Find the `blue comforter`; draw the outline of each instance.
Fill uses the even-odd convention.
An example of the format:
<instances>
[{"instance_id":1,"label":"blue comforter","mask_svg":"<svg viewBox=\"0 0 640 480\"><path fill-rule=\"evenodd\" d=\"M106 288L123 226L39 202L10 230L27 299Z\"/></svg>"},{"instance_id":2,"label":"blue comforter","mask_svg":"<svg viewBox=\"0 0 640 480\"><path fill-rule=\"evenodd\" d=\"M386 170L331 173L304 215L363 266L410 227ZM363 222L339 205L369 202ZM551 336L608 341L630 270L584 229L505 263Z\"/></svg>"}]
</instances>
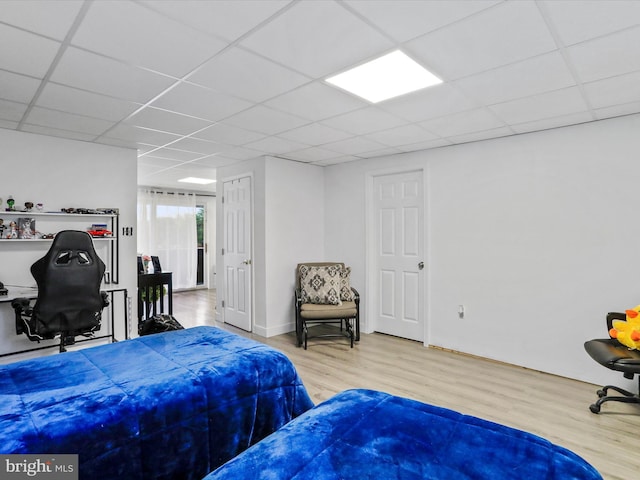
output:
<instances>
[{"instance_id":1,"label":"blue comforter","mask_svg":"<svg viewBox=\"0 0 640 480\"><path fill-rule=\"evenodd\" d=\"M336 480L341 479L402 480L511 480L516 479L539 480L601 480L599 473L580 457L535 435L442 408L379 392L364 390L350 390L339 394L309 411L210 474L204 480L272 479L283 480Z\"/></svg>"},{"instance_id":2,"label":"blue comforter","mask_svg":"<svg viewBox=\"0 0 640 480\"><path fill-rule=\"evenodd\" d=\"M196 327L0 366L0 453L79 453L80 479L181 479L200 478L313 406L292 364L283 354L267 346L213 327Z\"/></svg>"}]
</instances>

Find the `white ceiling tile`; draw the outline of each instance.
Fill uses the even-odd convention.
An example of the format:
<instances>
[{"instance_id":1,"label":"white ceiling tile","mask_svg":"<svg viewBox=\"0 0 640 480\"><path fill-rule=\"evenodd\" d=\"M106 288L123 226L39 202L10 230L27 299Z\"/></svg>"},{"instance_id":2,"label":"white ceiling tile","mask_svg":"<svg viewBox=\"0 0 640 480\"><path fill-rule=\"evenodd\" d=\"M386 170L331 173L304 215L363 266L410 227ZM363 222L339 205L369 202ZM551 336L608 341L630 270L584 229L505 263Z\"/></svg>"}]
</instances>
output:
<instances>
[{"instance_id":1,"label":"white ceiling tile","mask_svg":"<svg viewBox=\"0 0 640 480\"><path fill-rule=\"evenodd\" d=\"M393 46L392 42L337 3L326 1L299 2L259 30L246 38L241 44L252 50L314 78L318 78L364 61L375 55L384 53Z\"/></svg>"},{"instance_id":2,"label":"white ceiling tile","mask_svg":"<svg viewBox=\"0 0 640 480\"><path fill-rule=\"evenodd\" d=\"M290 152L287 153L286 157L295 160L307 162L316 162L321 160L325 160L338 157L342 155L332 151L328 150L321 147L312 147L304 149Z\"/></svg>"},{"instance_id":3,"label":"white ceiling tile","mask_svg":"<svg viewBox=\"0 0 640 480\"><path fill-rule=\"evenodd\" d=\"M503 120L510 125L556 117L586 111L587 107L577 87L572 87L564 89L493 105L488 107L494 112Z\"/></svg>"},{"instance_id":4,"label":"white ceiling tile","mask_svg":"<svg viewBox=\"0 0 640 480\"><path fill-rule=\"evenodd\" d=\"M449 137L497 128L504 126L504 123L489 111L483 108L481 108L422 122L419 124L424 128L433 133L441 137Z\"/></svg>"},{"instance_id":5,"label":"white ceiling tile","mask_svg":"<svg viewBox=\"0 0 640 480\"><path fill-rule=\"evenodd\" d=\"M603 108L595 110L595 114L597 119L602 119L614 117L640 113L640 102L634 102L632 103L618 105L610 107Z\"/></svg>"},{"instance_id":6,"label":"white ceiling tile","mask_svg":"<svg viewBox=\"0 0 640 480\"><path fill-rule=\"evenodd\" d=\"M216 154L216 156L224 157L235 160L245 160L255 158L260 156L261 152L245 147L240 147L231 145L223 144L219 144L218 147L219 153Z\"/></svg>"},{"instance_id":7,"label":"white ceiling tile","mask_svg":"<svg viewBox=\"0 0 640 480\"><path fill-rule=\"evenodd\" d=\"M220 153L221 149L220 144L213 142L190 137L184 137L170 144L170 148L200 153L200 156Z\"/></svg>"},{"instance_id":8,"label":"white ceiling tile","mask_svg":"<svg viewBox=\"0 0 640 480\"><path fill-rule=\"evenodd\" d=\"M0 128L10 129L12 130L17 128L19 124L18 122L10 121L0 118Z\"/></svg>"},{"instance_id":9,"label":"white ceiling tile","mask_svg":"<svg viewBox=\"0 0 640 480\"><path fill-rule=\"evenodd\" d=\"M448 80L455 79L515 62L537 55L555 50L557 47L534 1L524 1L505 2L467 18L454 24L418 38L406 44L408 53L413 54L414 58L422 60L424 65L435 74Z\"/></svg>"},{"instance_id":10,"label":"white ceiling tile","mask_svg":"<svg viewBox=\"0 0 640 480\"><path fill-rule=\"evenodd\" d=\"M181 136L166 132L124 124L120 123L111 129L104 135L106 138L137 142L152 145L161 146L178 140Z\"/></svg>"},{"instance_id":11,"label":"white ceiling tile","mask_svg":"<svg viewBox=\"0 0 640 480\"><path fill-rule=\"evenodd\" d=\"M275 136L270 136L248 144L245 147L254 149L257 151L262 151L273 155L282 154L308 147L308 145Z\"/></svg>"},{"instance_id":12,"label":"white ceiling tile","mask_svg":"<svg viewBox=\"0 0 640 480\"><path fill-rule=\"evenodd\" d=\"M542 2L544 9L548 11L552 22L556 29L563 44L567 46L637 25L640 18L640 3L636 0L553 0Z\"/></svg>"},{"instance_id":13,"label":"white ceiling tile","mask_svg":"<svg viewBox=\"0 0 640 480\"><path fill-rule=\"evenodd\" d=\"M186 162L194 160L203 156L203 154L195 152L186 151L178 149L168 147L166 148L159 148L154 150L147 154L140 155L140 157L145 156L150 156L158 158L165 158L177 161L181 161Z\"/></svg>"},{"instance_id":14,"label":"white ceiling tile","mask_svg":"<svg viewBox=\"0 0 640 480\"><path fill-rule=\"evenodd\" d=\"M389 146L399 146L437 138L435 136L416 125L410 124L387 130L381 131L366 135L364 137Z\"/></svg>"},{"instance_id":15,"label":"white ceiling tile","mask_svg":"<svg viewBox=\"0 0 640 480\"><path fill-rule=\"evenodd\" d=\"M627 103L632 103L640 101L640 71L632 73L609 78L602 80L584 84L584 89L592 107L597 109Z\"/></svg>"},{"instance_id":16,"label":"white ceiling tile","mask_svg":"<svg viewBox=\"0 0 640 480\"><path fill-rule=\"evenodd\" d=\"M460 90L449 84L441 84L420 91L381 103L378 107L381 109L412 122L417 122L472 109L480 105L459 91Z\"/></svg>"},{"instance_id":17,"label":"white ceiling tile","mask_svg":"<svg viewBox=\"0 0 640 480\"><path fill-rule=\"evenodd\" d=\"M25 103L30 103L40 84L40 80L29 77L0 70L0 98L7 100L15 101Z\"/></svg>"},{"instance_id":18,"label":"white ceiling tile","mask_svg":"<svg viewBox=\"0 0 640 480\"><path fill-rule=\"evenodd\" d=\"M334 142L324 145L323 148L344 154L355 155L365 152L369 152L385 148L387 148L386 146L363 137L355 137L343 140L338 142Z\"/></svg>"},{"instance_id":19,"label":"white ceiling tile","mask_svg":"<svg viewBox=\"0 0 640 480\"><path fill-rule=\"evenodd\" d=\"M77 130L71 130L59 129L54 127L28 124L23 124L20 130L26 132L44 135L64 138L83 141L92 141L95 137L95 135L87 133L83 133Z\"/></svg>"},{"instance_id":20,"label":"white ceiling tile","mask_svg":"<svg viewBox=\"0 0 640 480\"><path fill-rule=\"evenodd\" d=\"M555 128L592 121L594 117L588 112L579 112L577 113L569 114L551 118L546 118L539 120L523 123L511 126L512 130L518 133L525 133Z\"/></svg>"},{"instance_id":21,"label":"white ceiling tile","mask_svg":"<svg viewBox=\"0 0 640 480\"><path fill-rule=\"evenodd\" d=\"M123 119L135 111L141 105L106 96L56 84L49 82L44 88L38 98L36 105L39 106L91 117L114 121L118 121Z\"/></svg>"},{"instance_id":22,"label":"white ceiling tile","mask_svg":"<svg viewBox=\"0 0 640 480\"><path fill-rule=\"evenodd\" d=\"M317 121L358 109L370 104L356 97L342 92L330 86L318 82L314 82L291 91L267 102L266 105L310 120Z\"/></svg>"},{"instance_id":23,"label":"white ceiling tile","mask_svg":"<svg viewBox=\"0 0 640 480\"><path fill-rule=\"evenodd\" d=\"M161 131L172 133L179 135L187 135L204 128L211 124L209 122L201 119L147 106L125 121L128 124Z\"/></svg>"},{"instance_id":24,"label":"white ceiling tile","mask_svg":"<svg viewBox=\"0 0 640 480\"><path fill-rule=\"evenodd\" d=\"M28 105L27 104L0 99L0 118L6 121L12 121L19 122L22 118L27 109Z\"/></svg>"},{"instance_id":25,"label":"white ceiling tile","mask_svg":"<svg viewBox=\"0 0 640 480\"><path fill-rule=\"evenodd\" d=\"M640 70L640 26L614 34L585 42L574 46L567 49L572 62L579 77L582 82L587 82Z\"/></svg>"},{"instance_id":26,"label":"white ceiling tile","mask_svg":"<svg viewBox=\"0 0 640 480\"><path fill-rule=\"evenodd\" d=\"M256 102L261 102L308 82L310 78L240 48L230 48L204 64L188 77L188 81Z\"/></svg>"},{"instance_id":27,"label":"white ceiling tile","mask_svg":"<svg viewBox=\"0 0 640 480\"><path fill-rule=\"evenodd\" d=\"M361 158L356 156L349 155L341 156L325 160L321 160L313 163L316 165L323 166L335 165L349 162L354 161L361 160Z\"/></svg>"},{"instance_id":28,"label":"white ceiling tile","mask_svg":"<svg viewBox=\"0 0 640 480\"><path fill-rule=\"evenodd\" d=\"M280 134L281 137L309 145L315 146L344 139L352 136L352 134L327 126L321 124L313 123Z\"/></svg>"},{"instance_id":29,"label":"white ceiling tile","mask_svg":"<svg viewBox=\"0 0 640 480\"><path fill-rule=\"evenodd\" d=\"M556 51L502 67L494 69L464 78L454 82L459 88L473 98L487 104L492 104L563 88L575 85L575 81L561 54Z\"/></svg>"},{"instance_id":30,"label":"white ceiling tile","mask_svg":"<svg viewBox=\"0 0 640 480\"><path fill-rule=\"evenodd\" d=\"M445 139L435 139L411 144L403 145L396 147L400 150L404 152L408 152L426 150L450 145L453 143L449 140Z\"/></svg>"},{"instance_id":31,"label":"white ceiling tile","mask_svg":"<svg viewBox=\"0 0 640 480\"><path fill-rule=\"evenodd\" d=\"M61 45L59 42L47 39L0 23L0 43L3 47L0 51L0 65L2 69L16 73L42 78L44 77L51 65Z\"/></svg>"},{"instance_id":32,"label":"white ceiling tile","mask_svg":"<svg viewBox=\"0 0 640 480\"><path fill-rule=\"evenodd\" d=\"M94 137L101 134L108 129L113 126L113 122L103 120L44 108L34 107L28 114L25 120L26 123L43 127L48 127L63 130L74 131L85 134L93 134Z\"/></svg>"},{"instance_id":33,"label":"white ceiling tile","mask_svg":"<svg viewBox=\"0 0 640 480\"><path fill-rule=\"evenodd\" d=\"M368 151L357 154L358 157L365 158L372 158L391 155L401 153L401 151L396 148L392 147L384 147L386 148L371 150L373 151Z\"/></svg>"},{"instance_id":34,"label":"white ceiling tile","mask_svg":"<svg viewBox=\"0 0 640 480\"><path fill-rule=\"evenodd\" d=\"M235 164L240 162L240 160L233 159L219 155L217 155L208 157L192 162L193 166L197 166L211 168L218 168L229 165Z\"/></svg>"},{"instance_id":35,"label":"white ceiling tile","mask_svg":"<svg viewBox=\"0 0 640 480\"><path fill-rule=\"evenodd\" d=\"M2 22L22 28L38 34L62 41L75 19L83 3L83 0L57 0L53 2L49 0L2 0L1 7L1 14Z\"/></svg>"},{"instance_id":36,"label":"white ceiling tile","mask_svg":"<svg viewBox=\"0 0 640 480\"><path fill-rule=\"evenodd\" d=\"M236 0L217 0L213 1L191 0L174 0L150 1L146 0L141 2L150 8L157 10L189 26L232 41L249 31L287 5L290 0L244 0L240 2Z\"/></svg>"},{"instance_id":37,"label":"white ceiling tile","mask_svg":"<svg viewBox=\"0 0 640 480\"><path fill-rule=\"evenodd\" d=\"M142 151L146 151L152 148L157 148L149 146L147 149L142 148L141 145L131 140L124 140L112 138L102 136L94 140L95 143L120 147L134 149L139 153Z\"/></svg>"},{"instance_id":38,"label":"white ceiling tile","mask_svg":"<svg viewBox=\"0 0 640 480\"><path fill-rule=\"evenodd\" d=\"M262 106L257 104L257 106L226 119L225 123L238 127L270 135L275 134L298 127L304 124L308 123L308 121L292 115Z\"/></svg>"},{"instance_id":39,"label":"white ceiling tile","mask_svg":"<svg viewBox=\"0 0 640 480\"><path fill-rule=\"evenodd\" d=\"M163 109L212 121L217 121L251 107L252 103L227 95L222 94L196 85L181 82L173 88L154 101L151 105Z\"/></svg>"},{"instance_id":40,"label":"white ceiling tile","mask_svg":"<svg viewBox=\"0 0 640 480\"><path fill-rule=\"evenodd\" d=\"M225 47L226 43L169 19L141 5L128 1L116 2L93 2L85 18L72 40L72 44L117 59L123 60L135 66L139 66L180 77L186 74Z\"/></svg>"},{"instance_id":41,"label":"white ceiling tile","mask_svg":"<svg viewBox=\"0 0 640 480\"><path fill-rule=\"evenodd\" d=\"M67 48L51 77L52 81L74 87L112 96L123 100L127 100L139 103L146 103L174 83L175 79L124 64L120 62L74 48Z\"/></svg>"},{"instance_id":42,"label":"white ceiling tile","mask_svg":"<svg viewBox=\"0 0 640 480\"><path fill-rule=\"evenodd\" d=\"M508 127L501 127L499 128L473 132L466 134L447 137L451 141L456 144L460 143L464 143L502 137L512 135L514 134L514 131Z\"/></svg>"},{"instance_id":43,"label":"white ceiling tile","mask_svg":"<svg viewBox=\"0 0 640 480\"><path fill-rule=\"evenodd\" d=\"M402 125L407 124L407 121L401 119L396 116L375 107L369 107L324 120L323 124L358 135L366 134L382 130L386 130L392 128Z\"/></svg>"},{"instance_id":44,"label":"white ceiling tile","mask_svg":"<svg viewBox=\"0 0 640 480\"><path fill-rule=\"evenodd\" d=\"M473 1L463 0L433 0L427 1L405 0L377 0L373 1L347 0L347 4L398 41L403 42L445 26L455 22L498 3L496 0L477 0Z\"/></svg>"},{"instance_id":45,"label":"white ceiling tile","mask_svg":"<svg viewBox=\"0 0 640 480\"><path fill-rule=\"evenodd\" d=\"M138 160L138 165L149 166L153 166L161 169L174 167L184 162L164 157L154 156L152 151L149 155L139 155Z\"/></svg>"},{"instance_id":46,"label":"white ceiling tile","mask_svg":"<svg viewBox=\"0 0 640 480\"><path fill-rule=\"evenodd\" d=\"M240 146L265 137L265 135L260 133L255 132L222 123L217 123L205 129L194 134L193 137L223 143Z\"/></svg>"}]
</instances>

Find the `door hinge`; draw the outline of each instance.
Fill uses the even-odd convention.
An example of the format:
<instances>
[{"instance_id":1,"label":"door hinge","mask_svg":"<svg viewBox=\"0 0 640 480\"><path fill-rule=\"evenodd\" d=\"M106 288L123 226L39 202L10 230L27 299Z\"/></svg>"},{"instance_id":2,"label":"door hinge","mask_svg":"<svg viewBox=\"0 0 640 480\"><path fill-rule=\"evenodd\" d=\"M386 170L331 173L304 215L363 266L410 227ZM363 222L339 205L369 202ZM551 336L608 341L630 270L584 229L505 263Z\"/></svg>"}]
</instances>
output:
<instances>
[{"instance_id":1,"label":"door hinge","mask_svg":"<svg viewBox=\"0 0 640 480\"><path fill-rule=\"evenodd\" d=\"M224 255L225 254L225 250L223 247L221 250L221 254Z\"/></svg>"},{"instance_id":2,"label":"door hinge","mask_svg":"<svg viewBox=\"0 0 640 480\"><path fill-rule=\"evenodd\" d=\"M221 303L222 304L222 308L225 308L225 302L223 299Z\"/></svg>"}]
</instances>

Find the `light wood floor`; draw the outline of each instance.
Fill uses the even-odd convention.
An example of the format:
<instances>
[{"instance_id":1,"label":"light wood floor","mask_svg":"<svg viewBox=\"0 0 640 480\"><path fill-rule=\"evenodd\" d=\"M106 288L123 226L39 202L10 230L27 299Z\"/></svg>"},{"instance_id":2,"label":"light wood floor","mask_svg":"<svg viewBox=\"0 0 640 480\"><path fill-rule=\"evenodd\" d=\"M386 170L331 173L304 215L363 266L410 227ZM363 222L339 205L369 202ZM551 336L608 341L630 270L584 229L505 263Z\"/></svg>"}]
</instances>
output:
<instances>
[{"instance_id":1,"label":"light wood floor","mask_svg":"<svg viewBox=\"0 0 640 480\"><path fill-rule=\"evenodd\" d=\"M216 324L214 315L215 290L176 293L174 299L174 314L184 326L213 325L253 338L283 351L295 365L312 399L318 403L345 389L364 388L379 390L441 406L534 433L577 453L598 469L606 480L640 480L640 406L608 403L598 415L592 414L587 407L595 400L598 386L460 354L425 347L420 343L380 334L363 334L360 342L351 350L346 339L311 340L308 350L296 347L294 333L267 338L255 336L229 326Z\"/></svg>"}]
</instances>

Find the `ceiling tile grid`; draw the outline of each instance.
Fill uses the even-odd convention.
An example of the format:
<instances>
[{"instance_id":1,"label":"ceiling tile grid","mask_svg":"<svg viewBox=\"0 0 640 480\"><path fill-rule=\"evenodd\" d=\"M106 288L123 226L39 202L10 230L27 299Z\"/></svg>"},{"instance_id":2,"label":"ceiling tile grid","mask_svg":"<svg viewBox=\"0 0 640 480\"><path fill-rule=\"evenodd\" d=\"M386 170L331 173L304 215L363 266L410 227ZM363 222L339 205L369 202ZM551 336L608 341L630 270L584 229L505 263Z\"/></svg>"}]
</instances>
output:
<instances>
[{"instance_id":1,"label":"ceiling tile grid","mask_svg":"<svg viewBox=\"0 0 640 480\"><path fill-rule=\"evenodd\" d=\"M634 0L242 0L134 0L107 1L61 0L3 0L0 10L0 44L14 47L0 49L0 127L139 149L139 184L184 188L177 180L185 176L216 176L216 168L267 154L323 166L543 130L640 112L640 1ZM398 48L434 73L444 83L375 104L328 85L325 79Z\"/></svg>"}]
</instances>

